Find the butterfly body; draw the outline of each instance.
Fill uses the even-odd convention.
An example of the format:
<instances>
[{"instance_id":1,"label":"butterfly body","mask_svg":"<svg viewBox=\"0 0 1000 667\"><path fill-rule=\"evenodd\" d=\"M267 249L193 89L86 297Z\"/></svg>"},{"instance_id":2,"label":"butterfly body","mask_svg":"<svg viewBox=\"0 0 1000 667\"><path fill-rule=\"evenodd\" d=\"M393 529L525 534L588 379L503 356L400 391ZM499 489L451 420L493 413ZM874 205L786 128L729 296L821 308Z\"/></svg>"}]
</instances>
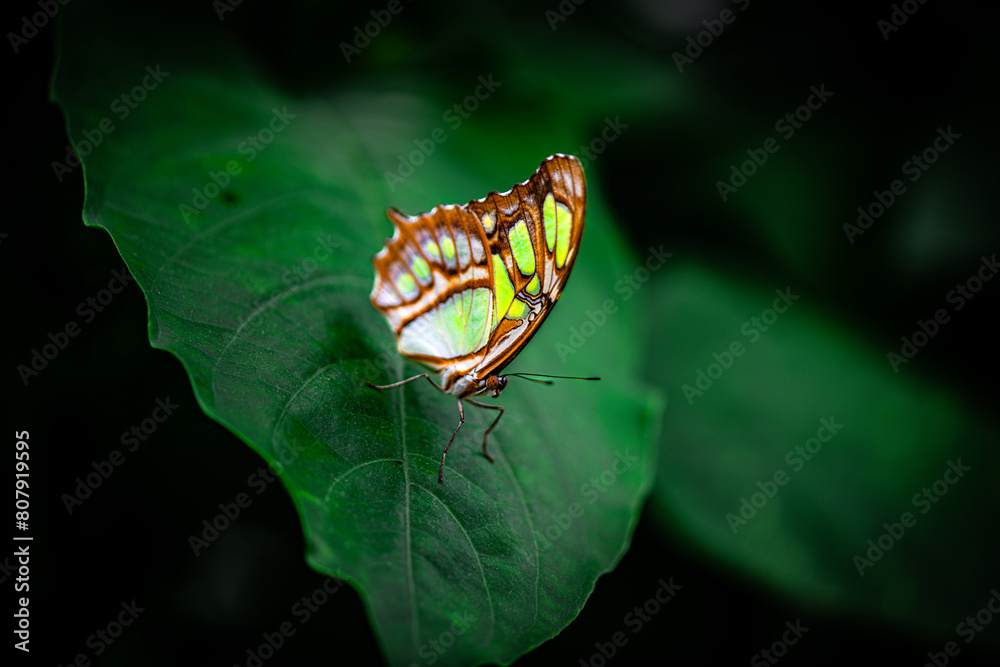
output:
<instances>
[{"instance_id":1,"label":"butterfly body","mask_svg":"<svg viewBox=\"0 0 1000 667\"><path fill-rule=\"evenodd\" d=\"M458 398L460 413L462 400L502 412L502 408L470 401L470 397L486 394L496 397L507 386L507 377L500 374L538 330L560 296L574 264L582 237L586 207L586 186L582 167L573 156L555 155L544 160L532 177L503 193L494 191L465 205L441 205L419 216L408 216L393 208L386 212L396 231L373 260L376 276L370 299L396 333L399 353L438 374L438 388Z\"/></svg>"}]
</instances>

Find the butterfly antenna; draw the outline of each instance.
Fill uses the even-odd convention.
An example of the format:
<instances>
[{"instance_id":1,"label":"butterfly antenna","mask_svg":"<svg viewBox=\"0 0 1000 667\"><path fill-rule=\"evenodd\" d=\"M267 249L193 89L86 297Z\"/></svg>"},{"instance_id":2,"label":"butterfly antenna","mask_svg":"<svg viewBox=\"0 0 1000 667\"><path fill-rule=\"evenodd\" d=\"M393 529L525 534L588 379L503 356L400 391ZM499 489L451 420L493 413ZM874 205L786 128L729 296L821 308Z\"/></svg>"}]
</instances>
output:
<instances>
[{"instance_id":1,"label":"butterfly antenna","mask_svg":"<svg viewBox=\"0 0 1000 667\"><path fill-rule=\"evenodd\" d=\"M581 377L559 376L530 373L512 373L507 375L507 377L520 377L527 380L552 386L553 382L545 380L537 380L528 376L562 379L587 380L592 381L600 380L600 377Z\"/></svg>"}]
</instances>

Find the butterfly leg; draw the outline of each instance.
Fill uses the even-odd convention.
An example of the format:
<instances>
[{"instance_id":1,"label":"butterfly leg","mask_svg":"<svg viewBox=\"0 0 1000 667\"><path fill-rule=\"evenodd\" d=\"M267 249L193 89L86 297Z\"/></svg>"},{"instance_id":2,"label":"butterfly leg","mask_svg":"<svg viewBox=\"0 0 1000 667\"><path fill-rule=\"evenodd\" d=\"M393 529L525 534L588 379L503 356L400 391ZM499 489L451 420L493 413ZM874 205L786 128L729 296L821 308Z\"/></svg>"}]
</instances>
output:
<instances>
[{"instance_id":1,"label":"butterfly leg","mask_svg":"<svg viewBox=\"0 0 1000 667\"><path fill-rule=\"evenodd\" d=\"M443 392L447 391L432 380L427 373L423 373L404 380L386 385L375 385L368 381L365 381L364 385L377 390L383 390L397 387L421 378L426 378L434 387ZM458 399L458 404L460 416L460 421L443 452L441 464L439 471L439 483L444 483L443 472L447 452L464 422L464 410L462 404L462 399Z\"/></svg>"},{"instance_id":2,"label":"butterfly leg","mask_svg":"<svg viewBox=\"0 0 1000 667\"><path fill-rule=\"evenodd\" d=\"M467 399L470 404L480 407L499 411L499 413L494 421L486 431L484 434L483 447L484 456L492 463L495 460L488 454L487 447L487 439L489 434L497 424L502 416L504 411L504 407L482 403Z\"/></svg>"},{"instance_id":3,"label":"butterfly leg","mask_svg":"<svg viewBox=\"0 0 1000 667\"><path fill-rule=\"evenodd\" d=\"M445 458L448 450L452 444L459 430L464 423L465 420L464 415L464 411L461 398L458 399L458 404L460 416L460 421L447 445L446 446L442 454L442 459L439 471L439 483L443 484L444 480L443 477L443 471L445 463Z\"/></svg>"},{"instance_id":4,"label":"butterfly leg","mask_svg":"<svg viewBox=\"0 0 1000 667\"><path fill-rule=\"evenodd\" d=\"M426 378L434 387L443 392L446 390L434 382L427 373L423 373L404 380L386 385L375 385L369 381L365 381L364 385L377 390L381 390L393 388L400 386L420 378Z\"/></svg>"}]
</instances>

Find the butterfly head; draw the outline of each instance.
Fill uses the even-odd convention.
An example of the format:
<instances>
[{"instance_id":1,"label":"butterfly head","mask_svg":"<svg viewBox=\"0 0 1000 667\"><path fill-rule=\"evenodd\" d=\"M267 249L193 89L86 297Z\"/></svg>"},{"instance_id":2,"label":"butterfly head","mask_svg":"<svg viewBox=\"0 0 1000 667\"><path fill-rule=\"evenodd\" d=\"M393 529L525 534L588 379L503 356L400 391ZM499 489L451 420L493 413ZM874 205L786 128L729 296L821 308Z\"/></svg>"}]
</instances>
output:
<instances>
[{"instance_id":1,"label":"butterfly head","mask_svg":"<svg viewBox=\"0 0 1000 667\"><path fill-rule=\"evenodd\" d=\"M505 376L489 375L485 381L485 392L488 392L493 398L498 397L501 392L508 385L508 378Z\"/></svg>"}]
</instances>

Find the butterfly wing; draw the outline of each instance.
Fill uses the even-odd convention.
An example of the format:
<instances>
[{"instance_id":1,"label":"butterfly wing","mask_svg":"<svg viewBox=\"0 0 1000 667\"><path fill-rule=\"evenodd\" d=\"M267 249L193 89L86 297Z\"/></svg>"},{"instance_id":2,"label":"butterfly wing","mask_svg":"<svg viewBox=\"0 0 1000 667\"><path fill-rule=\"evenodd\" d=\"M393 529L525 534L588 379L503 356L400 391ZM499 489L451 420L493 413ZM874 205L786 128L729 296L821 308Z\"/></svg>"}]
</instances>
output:
<instances>
[{"instance_id":1,"label":"butterfly wing","mask_svg":"<svg viewBox=\"0 0 1000 667\"><path fill-rule=\"evenodd\" d=\"M386 212L395 227L394 235L374 258L376 274L371 299L374 306L384 314L397 336L398 348L401 354L438 372L446 389L480 363L488 342L493 303L491 296L491 269L486 249L487 242L481 226L462 206L437 206L429 213L413 217L405 215L393 208Z\"/></svg>"},{"instance_id":2,"label":"butterfly wing","mask_svg":"<svg viewBox=\"0 0 1000 667\"><path fill-rule=\"evenodd\" d=\"M546 159L531 178L505 193L492 192L484 198L470 202L466 208L480 223L487 240L492 271L494 299L489 341L482 359L474 371L476 381L498 372L511 362L539 328L560 296L574 264L582 237L586 210L586 184L582 166L574 156L555 155Z\"/></svg>"},{"instance_id":3,"label":"butterfly wing","mask_svg":"<svg viewBox=\"0 0 1000 667\"><path fill-rule=\"evenodd\" d=\"M585 214L585 181L582 167L574 156L555 155L546 159L532 177L505 193L493 192L464 206L448 205L435 207L431 212L412 217L390 208L386 213L397 229L374 259L376 274L370 301L384 314L397 336L399 353L440 373L443 386L448 390L460 378L472 372L478 381L508 365L536 331L560 295L574 263L583 230Z\"/></svg>"}]
</instances>

